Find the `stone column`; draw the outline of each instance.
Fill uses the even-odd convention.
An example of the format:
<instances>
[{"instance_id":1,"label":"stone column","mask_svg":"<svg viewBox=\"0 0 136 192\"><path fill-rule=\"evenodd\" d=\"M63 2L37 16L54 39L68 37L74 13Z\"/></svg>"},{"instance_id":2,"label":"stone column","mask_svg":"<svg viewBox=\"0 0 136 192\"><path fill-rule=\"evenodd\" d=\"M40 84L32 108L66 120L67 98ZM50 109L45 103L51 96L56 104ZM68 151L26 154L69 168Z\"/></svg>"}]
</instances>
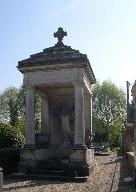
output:
<instances>
[{"instance_id":1,"label":"stone column","mask_svg":"<svg viewBox=\"0 0 136 192\"><path fill-rule=\"evenodd\" d=\"M54 116L53 107L51 104L49 107L49 127L51 136L50 141L50 145L53 145L54 144L53 140L54 142L54 136L55 138L54 133L54 129L53 131L54 123Z\"/></svg>"},{"instance_id":2,"label":"stone column","mask_svg":"<svg viewBox=\"0 0 136 192\"><path fill-rule=\"evenodd\" d=\"M90 126L91 134L92 132L92 95L90 95L90 122L91 120Z\"/></svg>"},{"instance_id":3,"label":"stone column","mask_svg":"<svg viewBox=\"0 0 136 192\"><path fill-rule=\"evenodd\" d=\"M88 93L87 92L84 96L84 112L85 126L86 140L86 142L88 142L89 136L90 135L92 134L92 95Z\"/></svg>"},{"instance_id":4,"label":"stone column","mask_svg":"<svg viewBox=\"0 0 136 192\"><path fill-rule=\"evenodd\" d=\"M74 82L75 90L75 142L75 146L84 146L85 144L85 130L84 113L84 93L83 86L80 82L76 82L75 84Z\"/></svg>"},{"instance_id":5,"label":"stone column","mask_svg":"<svg viewBox=\"0 0 136 192\"><path fill-rule=\"evenodd\" d=\"M85 130L89 132L91 135L92 131L92 96L89 94L85 94L84 97L84 112L85 126Z\"/></svg>"},{"instance_id":6,"label":"stone column","mask_svg":"<svg viewBox=\"0 0 136 192\"><path fill-rule=\"evenodd\" d=\"M46 97L41 97L41 133L46 134L50 133L49 132L49 109L48 98Z\"/></svg>"},{"instance_id":7,"label":"stone column","mask_svg":"<svg viewBox=\"0 0 136 192\"><path fill-rule=\"evenodd\" d=\"M33 147L35 144L35 130L34 115L34 88L32 87L27 87L26 90L26 122L25 137L25 146L28 147Z\"/></svg>"}]
</instances>

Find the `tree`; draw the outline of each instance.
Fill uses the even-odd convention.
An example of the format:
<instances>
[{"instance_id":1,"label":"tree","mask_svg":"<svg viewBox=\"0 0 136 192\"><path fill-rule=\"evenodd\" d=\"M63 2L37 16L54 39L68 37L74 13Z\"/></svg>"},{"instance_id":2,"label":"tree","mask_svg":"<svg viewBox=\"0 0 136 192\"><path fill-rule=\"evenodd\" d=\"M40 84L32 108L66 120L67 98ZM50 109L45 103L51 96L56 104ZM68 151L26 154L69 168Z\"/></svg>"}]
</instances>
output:
<instances>
[{"instance_id":1,"label":"tree","mask_svg":"<svg viewBox=\"0 0 136 192\"><path fill-rule=\"evenodd\" d=\"M1 96L1 111L2 117L1 121L8 122L13 126L15 126L18 118L18 105L17 101L18 89L14 87L10 87L5 90Z\"/></svg>"},{"instance_id":2,"label":"tree","mask_svg":"<svg viewBox=\"0 0 136 192\"><path fill-rule=\"evenodd\" d=\"M2 122L2 96L0 92L0 122Z\"/></svg>"},{"instance_id":3,"label":"tree","mask_svg":"<svg viewBox=\"0 0 136 192\"><path fill-rule=\"evenodd\" d=\"M10 87L6 89L5 89L3 93L0 96L0 122L6 122L10 123L11 126L15 126L17 125L19 120L22 119L24 119L25 115L25 91L22 87L19 89L18 89L15 87Z\"/></svg>"},{"instance_id":4,"label":"tree","mask_svg":"<svg viewBox=\"0 0 136 192\"><path fill-rule=\"evenodd\" d=\"M6 124L0 123L0 148L19 148L23 146L24 142L24 137L20 130L8 124Z\"/></svg>"},{"instance_id":5,"label":"tree","mask_svg":"<svg viewBox=\"0 0 136 192\"><path fill-rule=\"evenodd\" d=\"M96 126L96 119L98 123L99 121L99 128L100 130L102 126L103 128L101 129L105 130L105 135L108 135L105 137L109 138L109 135L116 126L118 124L122 125L123 124L126 117L126 100L124 91L120 88L118 88L115 84L110 81L104 81L101 85L98 81L98 84L97 82L93 89L93 119L95 119L93 124L94 128L94 132L99 129Z\"/></svg>"},{"instance_id":6,"label":"tree","mask_svg":"<svg viewBox=\"0 0 136 192\"><path fill-rule=\"evenodd\" d=\"M108 142L109 142L111 147L117 147L118 145L118 147L122 145L122 130L123 132L122 128L122 124L121 123L117 121L118 122L114 122L114 125L111 126L111 130L108 136Z\"/></svg>"},{"instance_id":7,"label":"tree","mask_svg":"<svg viewBox=\"0 0 136 192\"><path fill-rule=\"evenodd\" d=\"M26 92L24 87L22 86L18 91L17 97L18 109L18 115L19 119L24 120L25 118L25 112L26 100L25 102L26 98Z\"/></svg>"},{"instance_id":8,"label":"tree","mask_svg":"<svg viewBox=\"0 0 136 192\"><path fill-rule=\"evenodd\" d=\"M93 129L95 130L93 130L95 133L94 142L99 143L101 146L101 142L103 141L107 142L108 140L108 136L106 130L108 129L106 124L101 120L97 118L93 117Z\"/></svg>"},{"instance_id":9,"label":"tree","mask_svg":"<svg viewBox=\"0 0 136 192\"><path fill-rule=\"evenodd\" d=\"M0 148L5 147L20 147L24 144L25 124L25 113L26 101L25 103L26 97L25 99L26 95L25 90L22 86L19 90L15 87L10 87L6 89L5 89L3 93L0 93ZM41 113L40 106L40 97L36 95L35 98L34 102L35 112L35 128L38 132L40 129L40 117Z\"/></svg>"},{"instance_id":10,"label":"tree","mask_svg":"<svg viewBox=\"0 0 136 192\"><path fill-rule=\"evenodd\" d=\"M8 123L12 126L17 127L19 127L22 132L24 133L25 123L25 111L26 103L25 99L26 93L24 88L22 86L19 90L15 87L10 87L6 89L5 89L3 93L1 94L0 95L0 122L7 123ZM40 128L40 97L36 95L35 98L34 102L35 110L35 120L36 130L39 130Z\"/></svg>"}]
</instances>

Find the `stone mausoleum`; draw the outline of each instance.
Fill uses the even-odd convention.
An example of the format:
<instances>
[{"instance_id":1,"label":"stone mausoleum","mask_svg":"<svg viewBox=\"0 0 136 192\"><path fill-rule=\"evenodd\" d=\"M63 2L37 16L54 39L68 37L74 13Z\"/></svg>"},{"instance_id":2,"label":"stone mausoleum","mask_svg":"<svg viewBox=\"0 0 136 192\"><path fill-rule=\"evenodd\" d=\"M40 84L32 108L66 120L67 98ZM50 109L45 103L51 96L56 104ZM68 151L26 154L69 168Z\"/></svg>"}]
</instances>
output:
<instances>
[{"instance_id":1,"label":"stone mausoleum","mask_svg":"<svg viewBox=\"0 0 136 192\"><path fill-rule=\"evenodd\" d=\"M95 163L94 158L94 150L91 144L92 126L92 93L91 86L96 82L94 74L87 56L72 48L63 44L63 40L64 36L67 36L67 32L60 27L56 33L53 36L58 38L58 42L52 47L46 48L42 52L32 55L27 59L18 62L18 69L23 75L23 85L26 91L26 117L25 140L25 145L21 152L20 157L19 169L26 174L30 174L37 173L41 170L48 175L49 171L58 171L61 175L73 177L75 176L83 177L88 176L93 169ZM40 96L41 100L41 128L39 133L35 132L35 119L34 98L35 94Z\"/></svg>"}]
</instances>

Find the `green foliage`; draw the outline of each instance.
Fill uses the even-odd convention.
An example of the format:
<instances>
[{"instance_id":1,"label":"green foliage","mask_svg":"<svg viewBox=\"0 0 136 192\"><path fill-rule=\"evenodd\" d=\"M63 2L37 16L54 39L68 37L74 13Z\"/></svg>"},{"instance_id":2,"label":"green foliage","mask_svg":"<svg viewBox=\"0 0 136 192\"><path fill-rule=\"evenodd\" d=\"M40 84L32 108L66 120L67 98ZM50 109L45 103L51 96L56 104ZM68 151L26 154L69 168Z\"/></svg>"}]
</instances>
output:
<instances>
[{"instance_id":1,"label":"green foliage","mask_svg":"<svg viewBox=\"0 0 136 192\"><path fill-rule=\"evenodd\" d=\"M95 134L94 141L95 142L99 143L99 142L103 141L107 142L108 140L107 129L108 129L106 124L101 120L94 117L93 118L93 126L94 130L93 130Z\"/></svg>"},{"instance_id":2,"label":"green foliage","mask_svg":"<svg viewBox=\"0 0 136 192\"><path fill-rule=\"evenodd\" d=\"M22 86L18 91L17 97L18 111L18 115L19 119L25 119L25 108L26 104L25 100L26 94L25 90Z\"/></svg>"},{"instance_id":3,"label":"green foliage","mask_svg":"<svg viewBox=\"0 0 136 192\"><path fill-rule=\"evenodd\" d=\"M2 120L2 96L0 92L0 123Z\"/></svg>"},{"instance_id":4,"label":"green foliage","mask_svg":"<svg viewBox=\"0 0 136 192\"><path fill-rule=\"evenodd\" d=\"M22 146L25 132L25 110L26 104L25 100L26 94L25 90L22 86L20 89L18 89L14 87L9 87L2 92L4 93L0 93L0 148L3 147L17 147ZM35 96L34 104L35 110L35 127L36 131L39 131L40 129L40 120L41 116L40 105L41 105L39 96Z\"/></svg>"},{"instance_id":5,"label":"green foliage","mask_svg":"<svg viewBox=\"0 0 136 192\"><path fill-rule=\"evenodd\" d=\"M25 120L23 119L19 119L17 123L17 128L24 136L25 134Z\"/></svg>"},{"instance_id":6,"label":"green foliage","mask_svg":"<svg viewBox=\"0 0 136 192\"><path fill-rule=\"evenodd\" d=\"M34 102L35 114L35 129L38 133L39 132L41 128L40 124L41 126L40 122L41 116L41 100L39 96L37 95L36 94Z\"/></svg>"},{"instance_id":7,"label":"green foliage","mask_svg":"<svg viewBox=\"0 0 136 192\"><path fill-rule=\"evenodd\" d=\"M112 151L112 152L116 152L116 153L120 151L122 149L119 147L111 147Z\"/></svg>"},{"instance_id":8,"label":"green foliage","mask_svg":"<svg viewBox=\"0 0 136 192\"><path fill-rule=\"evenodd\" d=\"M96 139L100 139L103 141L108 141L111 147L112 146L116 146L119 144L121 135L121 129L125 119L126 119L126 100L124 91L116 86L115 84L110 81L104 81L102 84L98 83L94 86L93 91L93 130L96 135Z\"/></svg>"},{"instance_id":9,"label":"green foliage","mask_svg":"<svg viewBox=\"0 0 136 192\"><path fill-rule=\"evenodd\" d=\"M23 146L24 142L24 137L23 135L17 127L14 127L8 124L0 123L0 148L19 148Z\"/></svg>"},{"instance_id":10,"label":"green foliage","mask_svg":"<svg viewBox=\"0 0 136 192\"><path fill-rule=\"evenodd\" d=\"M16 126L19 119L24 119L25 115L25 92L24 88L20 87L22 88L18 89L14 87L10 87L6 89L5 89L3 93L0 96L0 122L7 122L11 124L9 125Z\"/></svg>"},{"instance_id":11,"label":"green foliage","mask_svg":"<svg viewBox=\"0 0 136 192\"><path fill-rule=\"evenodd\" d=\"M14 87L10 87L5 90L1 96L1 109L2 117L1 121L9 122L12 126L15 126L18 118L18 105L17 101L18 89Z\"/></svg>"},{"instance_id":12,"label":"green foliage","mask_svg":"<svg viewBox=\"0 0 136 192\"><path fill-rule=\"evenodd\" d=\"M9 111L10 123L11 126L15 126L17 122L18 116L18 106L16 101L11 98L11 100L10 98L8 103L9 107Z\"/></svg>"},{"instance_id":13,"label":"green foliage","mask_svg":"<svg viewBox=\"0 0 136 192\"><path fill-rule=\"evenodd\" d=\"M118 88L115 84L110 81L104 81L102 84L98 83L94 86L93 91L93 113L95 117L102 120L105 124L110 125L119 118L123 121L126 117L126 101L125 94L122 89Z\"/></svg>"},{"instance_id":14,"label":"green foliage","mask_svg":"<svg viewBox=\"0 0 136 192\"><path fill-rule=\"evenodd\" d=\"M111 130L108 137L108 140L110 144L110 147L115 147L120 146L122 141L121 142L122 130L122 124L119 122L115 122L114 125L111 126Z\"/></svg>"}]
</instances>

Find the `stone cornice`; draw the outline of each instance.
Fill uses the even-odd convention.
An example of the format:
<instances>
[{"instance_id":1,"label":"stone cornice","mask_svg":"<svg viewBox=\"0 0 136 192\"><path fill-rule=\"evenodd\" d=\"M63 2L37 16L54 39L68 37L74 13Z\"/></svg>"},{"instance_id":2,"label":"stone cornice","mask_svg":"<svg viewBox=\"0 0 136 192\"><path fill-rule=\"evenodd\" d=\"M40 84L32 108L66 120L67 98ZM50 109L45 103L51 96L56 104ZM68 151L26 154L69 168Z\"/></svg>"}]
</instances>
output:
<instances>
[{"instance_id":1,"label":"stone cornice","mask_svg":"<svg viewBox=\"0 0 136 192\"><path fill-rule=\"evenodd\" d=\"M23 60L18 62L18 67L17 65L18 70L24 73L28 71L47 70L58 70L68 68L78 68L82 67L85 68L86 71L90 80L91 84L94 84L96 81L95 76L93 72L92 68L86 54L83 54L78 51L80 50L77 50L73 49L69 46L64 45L59 47L57 46L55 46L44 49L43 52L31 55L30 58Z\"/></svg>"}]
</instances>

